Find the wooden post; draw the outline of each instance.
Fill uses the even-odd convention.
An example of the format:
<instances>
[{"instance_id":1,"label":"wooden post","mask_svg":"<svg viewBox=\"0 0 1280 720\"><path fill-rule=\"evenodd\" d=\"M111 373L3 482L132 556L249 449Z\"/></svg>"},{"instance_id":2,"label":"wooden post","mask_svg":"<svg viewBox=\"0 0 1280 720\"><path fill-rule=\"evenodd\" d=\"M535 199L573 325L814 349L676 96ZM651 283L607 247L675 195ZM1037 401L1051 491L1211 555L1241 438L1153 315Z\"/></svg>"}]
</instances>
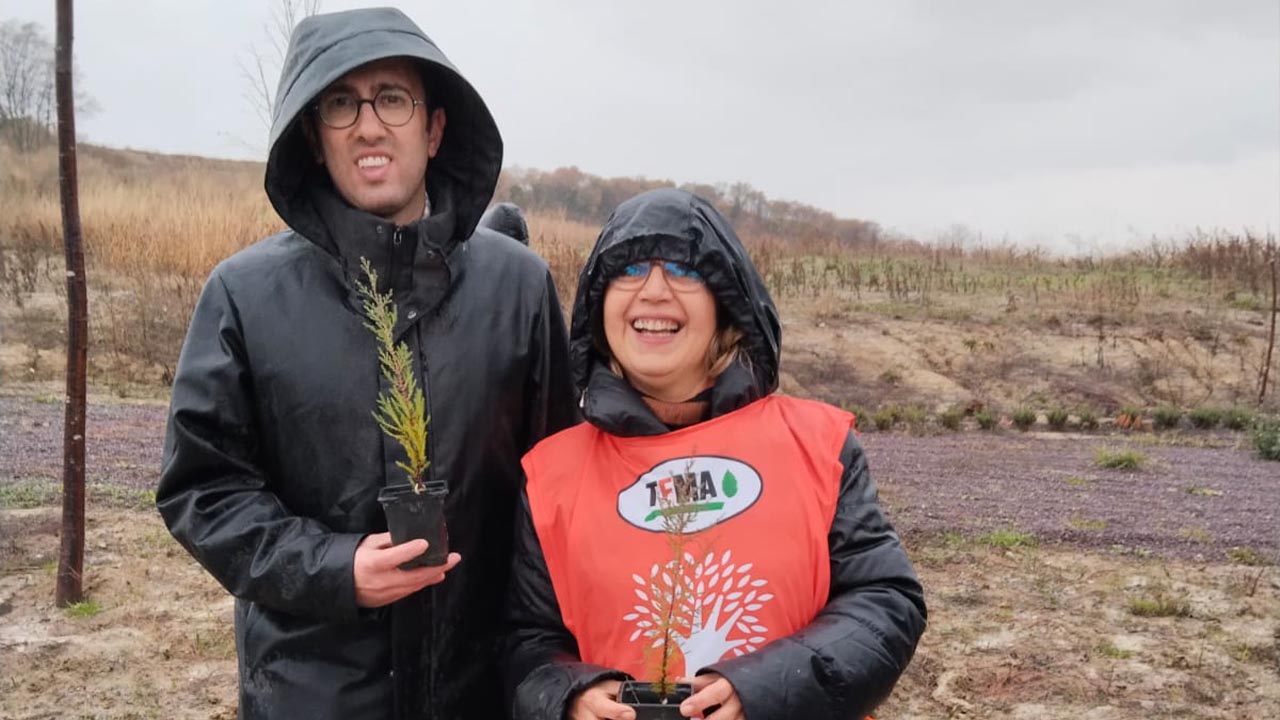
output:
<instances>
[{"instance_id":1,"label":"wooden post","mask_svg":"<svg viewBox=\"0 0 1280 720\"><path fill-rule=\"evenodd\" d=\"M63 497L61 543L56 583L56 605L63 607L80 601L84 598L82 578L85 538L85 485L84 481L87 348L87 289L77 190L76 145L72 76L73 0L56 0L56 21L55 73L59 159L59 177L66 269L68 324L64 427Z\"/></svg>"},{"instance_id":2,"label":"wooden post","mask_svg":"<svg viewBox=\"0 0 1280 720\"><path fill-rule=\"evenodd\" d=\"M1280 249L1272 235L1268 243L1271 286L1271 299L1270 324L1267 348L1261 374L1260 390L1258 400L1259 405L1263 404L1268 388L1268 383L1273 354L1276 342L1276 333L1277 315L1280 314L1280 309L1277 305L1277 254Z\"/></svg>"}]
</instances>

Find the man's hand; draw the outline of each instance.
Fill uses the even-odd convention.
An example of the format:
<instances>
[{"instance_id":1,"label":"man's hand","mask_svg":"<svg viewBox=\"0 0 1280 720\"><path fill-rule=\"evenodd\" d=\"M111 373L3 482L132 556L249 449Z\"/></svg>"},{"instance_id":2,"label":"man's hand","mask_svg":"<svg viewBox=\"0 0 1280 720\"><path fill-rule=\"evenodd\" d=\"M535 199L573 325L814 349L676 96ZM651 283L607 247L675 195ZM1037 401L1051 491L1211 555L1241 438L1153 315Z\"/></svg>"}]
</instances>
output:
<instances>
[{"instance_id":1,"label":"man's hand","mask_svg":"<svg viewBox=\"0 0 1280 720\"><path fill-rule=\"evenodd\" d=\"M427 540L417 539L393 546L389 532L367 536L358 544L354 558L354 578L356 602L359 607L372 608L385 606L427 587L442 582L447 572L457 565L461 558L458 553L449 553L446 564L436 567L424 567L402 570L398 566L425 553L428 547Z\"/></svg>"},{"instance_id":2,"label":"man's hand","mask_svg":"<svg viewBox=\"0 0 1280 720\"><path fill-rule=\"evenodd\" d=\"M686 717L695 718L705 717L709 720L745 720L742 706L735 689L727 679L717 673L708 673L694 677L690 681L694 694L680 705L680 713ZM703 715L708 709L718 705L714 712Z\"/></svg>"},{"instance_id":3,"label":"man's hand","mask_svg":"<svg viewBox=\"0 0 1280 720\"><path fill-rule=\"evenodd\" d=\"M616 680L605 680L588 687L572 703L568 720L635 720L635 711L628 706L616 702L621 683Z\"/></svg>"}]
</instances>

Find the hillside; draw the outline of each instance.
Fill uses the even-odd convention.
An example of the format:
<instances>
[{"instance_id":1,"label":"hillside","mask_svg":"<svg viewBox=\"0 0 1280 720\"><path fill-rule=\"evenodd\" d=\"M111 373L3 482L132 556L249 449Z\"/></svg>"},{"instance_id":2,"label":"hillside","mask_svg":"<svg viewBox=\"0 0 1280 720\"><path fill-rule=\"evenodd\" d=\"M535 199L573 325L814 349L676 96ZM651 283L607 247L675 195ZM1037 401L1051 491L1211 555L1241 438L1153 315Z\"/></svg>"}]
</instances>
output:
<instances>
[{"instance_id":1,"label":"hillside","mask_svg":"<svg viewBox=\"0 0 1280 720\"><path fill-rule=\"evenodd\" d=\"M1147 412L1164 405L1186 410L1254 404L1257 394L1271 300L1263 239L1219 234L1156 242L1145 252L1112 257L1058 259L1034 249L938 247L886 235L872 221L843 219L804 205L769 200L746 185L693 188L713 197L741 230L781 309L784 323L784 390L857 408L864 417L893 406L897 419L910 421L951 408L1048 411L1056 407L1106 417L1127 405ZM94 383L124 394L164 392L193 303L208 271L221 258L281 228L261 190L261 164L88 147L80 149L81 201L90 266ZM61 261L55 155L51 149L24 155L0 144L0 321L4 324L0 384L52 382L61 376ZM569 168L548 172L515 169L504 174L497 196L527 205L534 249L548 259L566 302L597 228L595 222L616 200L663 181L597 178Z\"/></svg>"}]
</instances>

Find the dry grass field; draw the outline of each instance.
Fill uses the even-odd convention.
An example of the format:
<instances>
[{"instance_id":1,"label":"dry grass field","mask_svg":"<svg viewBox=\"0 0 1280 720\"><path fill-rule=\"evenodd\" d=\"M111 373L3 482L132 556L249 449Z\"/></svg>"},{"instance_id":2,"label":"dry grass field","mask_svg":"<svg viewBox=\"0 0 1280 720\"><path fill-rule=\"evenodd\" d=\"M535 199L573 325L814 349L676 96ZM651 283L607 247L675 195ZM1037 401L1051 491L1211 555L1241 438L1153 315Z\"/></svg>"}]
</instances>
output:
<instances>
[{"instance_id":1,"label":"dry grass field","mask_svg":"<svg viewBox=\"0 0 1280 720\"><path fill-rule=\"evenodd\" d=\"M986 406L998 411L1087 408L1106 417L1127 405L1151 411L1160 406L1229 408L1254 403L1265 349L1269 299L1262 238L1217 234L1152 245L1148 250L1113 257L1064 259L1013 247L930 247L908 242L856 247L810 238L745 237L783 312L786 389L859 409L867 415L884 406L918 406L930 415L956 407ZM153 392L170 378L187 320L209 269L228 254L282 228L261 191L261 165L85 147L81 153L81 201L91 292L91 380L124 395ZM0 381L9 384L59 378L64 327L56 159L52 151L21 155L0 143L0 321L4 326ZM532 246L549 261L566 306L597 228L559 215L531 216Z\"/></svg>"}]
</instances>

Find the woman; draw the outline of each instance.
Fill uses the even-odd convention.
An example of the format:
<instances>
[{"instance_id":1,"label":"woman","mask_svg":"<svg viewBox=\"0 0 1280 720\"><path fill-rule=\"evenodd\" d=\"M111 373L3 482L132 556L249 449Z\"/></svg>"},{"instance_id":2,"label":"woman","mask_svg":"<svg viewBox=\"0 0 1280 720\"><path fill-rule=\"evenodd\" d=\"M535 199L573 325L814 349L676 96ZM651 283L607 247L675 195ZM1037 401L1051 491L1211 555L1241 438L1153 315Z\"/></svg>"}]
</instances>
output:
<instances>
[{"instance_id":1,"label":"woman","mask_svg":"<svg viewBox=\"0 0 1280 720\"><path fill-rule=\"evenodd\" d=\"M571 362L586 422L546 439L525 456L526 490L519 519L509 608L508 687L517 719L630 720L635 713L616 699L620 679L657 680L668 638L675 643L674 676L691 678L694 694L679 706L685 717L736 718L860 719L887 696L909 661L925 625L924 594L898 538L882 512L849 414L826 405L776 395L780 329L776 309L737 236L710 203L680 190L664 189L642 194L620 205L606 224L579 279L571 330Z\"/></svg>"}]
</instances>

